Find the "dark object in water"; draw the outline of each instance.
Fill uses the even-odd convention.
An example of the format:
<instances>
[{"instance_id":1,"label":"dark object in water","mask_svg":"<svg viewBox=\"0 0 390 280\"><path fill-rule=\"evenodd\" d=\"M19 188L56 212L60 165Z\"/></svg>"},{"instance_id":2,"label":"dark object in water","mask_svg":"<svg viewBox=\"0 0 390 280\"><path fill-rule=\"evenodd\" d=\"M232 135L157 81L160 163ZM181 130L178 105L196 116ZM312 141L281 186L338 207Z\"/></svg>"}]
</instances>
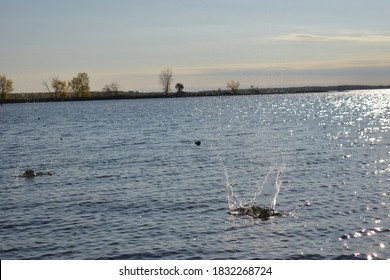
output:
<instances>
[{"instance_id":1,"label":"dark object in water","mask_svg":"<svg viewBox=\"0 0 390 280\"><path fill-rule=\"evenodd\" d=\"M37 174L33 171L35 170L29 169L25 171L22 176L23 177L29 178L37 176L35 175Z\"/></svg>"},{"instance_id":2,"label":"dark object in water","mask_svg":"<svg viewBox=\"0 0 390 280\"><path fill-rule=\"evenodd\" d=\"M50 176L54 174L55 173L51 171L43 172L35 172L35 171L31 169L27 169L21 176L22 177L30 178L43 175L48 175Z\"/></svg>"},{"instance_id":3,"label":"dark object in water","mask_svg":"<svg viewBox=\"0 0 390 280\"><path fill-rule=\"evenodd\" d=\"M276 216L281 216L281 213L275 212L275 210L271 208L267 207L261 207L256 205L253 205L245 207L240 207L233 209L229 211L229 214L233 215L248 216L255 218L268 219L269 217Z\"/></svg>"},{"instance_id":4,"label":"dark object in water","mask_svg":"<svg viewBox=\"0 0 390 280\"><path fill-rule=\"evenodd\" d=\"M197 146L201 145L201 141L200 140L196 140L195 143Z\"/></svg>"}]
</instances>

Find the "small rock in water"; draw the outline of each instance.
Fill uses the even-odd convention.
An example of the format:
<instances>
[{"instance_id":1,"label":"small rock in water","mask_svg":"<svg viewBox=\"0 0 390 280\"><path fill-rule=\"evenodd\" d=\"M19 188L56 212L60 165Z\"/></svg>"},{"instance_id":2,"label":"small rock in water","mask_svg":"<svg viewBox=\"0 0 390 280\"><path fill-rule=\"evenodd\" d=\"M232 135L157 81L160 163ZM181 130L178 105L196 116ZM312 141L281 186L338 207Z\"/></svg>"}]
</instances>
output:
<instances>
[{"instance_id":1,"label":"small rock in water","mask_svg":"<svg viewBox=\"0 0 390 280\"><path fill-rule=\"evenodd\" d=\"M37 176L35 175L37 174L33 171L35 170L29 169L25 171L23 175L23 177L29 178Z\"/></svg>"},{"instance_id":2,"label":"small rock in water","mask_svg":"<svg viewBox=\"0 0 390 280\"><path fill-rule=\"evenodd\" d=\"M195 143L197 146L201 145L201 141L200 140L196 140Z\"/></svg>"},{"instance_id":3,"label":"small rock in water","mask_svg":"<svg viewBox=\"0 0 390 280\"><path fill-rule=\"evenodd\" d=\"M43 172L35 172L35 171L31 169L27 169L23 174L22 176L21 174L21 177L30 178L38 176L47 175L51 176L55 173L51 171Z\"/></svg>"},{"instance_id":4,"label":"small rock in water","mask_svg":"<svg viewBox=\"0 0 390 280\"><path fill-rule=\"evenodd\" d=\"M272 216L280 216L281 214L274 211L274 209L266 207L262 207L255 205L250 205L252 206L240 207L236 208L229 211L230 214L235 215L245 216L249 216L254 218L267 219Z\"/></svg>"}]
</instances>

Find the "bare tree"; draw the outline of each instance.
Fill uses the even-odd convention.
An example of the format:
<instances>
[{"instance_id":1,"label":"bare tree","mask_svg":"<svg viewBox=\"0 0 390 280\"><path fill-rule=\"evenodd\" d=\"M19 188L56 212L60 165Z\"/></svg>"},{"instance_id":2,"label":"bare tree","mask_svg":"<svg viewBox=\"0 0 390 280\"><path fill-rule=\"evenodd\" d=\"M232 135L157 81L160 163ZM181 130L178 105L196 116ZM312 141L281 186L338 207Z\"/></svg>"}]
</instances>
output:
<instances>
[{"instance_id":1,"label":"bare tree","mask_svg":"<svg viewBox=\"0 0 390 280\"><path fill-rule=\"evenodd\" d=\"M42 84L50 94L51 96L51 90L49 84L45 79L44 81L43 79Z\"/></svg>"},{"instance_id":2,"label":"bare tree","mask_svg":"<svg viewBox=\"0 0 390 280\"><path fill-rule=\"evenodd\" d=\"M237 81L233 81L233 80L230 82L226 84L228 85L226 85L228 89L230 89L233 94L234 94L238 93L240 85L241 84Z\"/></svg>"},{"instance_id":3,"label":"bare tree","mask_svg":"<svg viewBox=\"0 0 390 280\"><path fill-rule=\"evenodd\" d=\"M104 92L108 94L113 94L111 93L117 94L119 90L119 86L117 82L113 82L110 84L105 85L103 89L101 90Z\"/></svg>"},{"instance_id":4,"label":"bare tree","mask_svg":"<svg viewBox=\"0 0 390 280\"><path fill-rule=\"evenodd\" d=\"M11 93L14 89L13 88L13 81L10 79L6 79L8 78L4 75L0 75L0 86L1 104L5 100L7 95Z\"/></svg>"},{"instance_id":5,"label":"bare tree","mask_svg":"<svg viewBox=\"0 0 390 280\"><path fill-rule=\"evenodd\" d=\"M172 72L168 67L166 70L161 71L160 75L159 76L159 82L162 87L163 91L166 95L171 91L171 85L173 81L173 77Z\"/></svg>"},{"instance_id":6,"label":"bare tree","mask_svg":"<svg viewBox=\"0 0 390 280\"><path fill-rule=\"evenodd\" d=\"M70 83L70 87L71 87L76 97L81 97L85 98L89 96L90 94L89 78L87 73L80 73L75 77L74 77Z\"/></svg>"}]
</instances>

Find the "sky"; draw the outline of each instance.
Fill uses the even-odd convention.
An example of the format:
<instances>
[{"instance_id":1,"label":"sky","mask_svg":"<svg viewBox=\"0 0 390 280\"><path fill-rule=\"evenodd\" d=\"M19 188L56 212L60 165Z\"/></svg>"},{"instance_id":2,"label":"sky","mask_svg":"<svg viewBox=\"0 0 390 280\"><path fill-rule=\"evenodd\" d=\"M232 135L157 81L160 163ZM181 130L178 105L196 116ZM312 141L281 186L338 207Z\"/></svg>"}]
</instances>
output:
<instances>
[{"instance_id":1,"label":"sky","mask_svg":"<svg viewBox=\"0 0 390 280\"><path fill-rule=\"evenodd\" d=\"M70 80L80 72L89 73L91 90L100 90L107 84L117 82L122 91L160 91L158 76L163 69L171 68L175 82L181 82L187 91L226 88L226 83L235 80L241 82L241 87L272 87L320 85L362 84L375 85L390 84L390 0L361 1L357 0L189 0L66 0L0 0L0 73L13 80L15 92L44 92L45 88L42 83L56 76L62 80Z\"/></svg>"}]
</instances>

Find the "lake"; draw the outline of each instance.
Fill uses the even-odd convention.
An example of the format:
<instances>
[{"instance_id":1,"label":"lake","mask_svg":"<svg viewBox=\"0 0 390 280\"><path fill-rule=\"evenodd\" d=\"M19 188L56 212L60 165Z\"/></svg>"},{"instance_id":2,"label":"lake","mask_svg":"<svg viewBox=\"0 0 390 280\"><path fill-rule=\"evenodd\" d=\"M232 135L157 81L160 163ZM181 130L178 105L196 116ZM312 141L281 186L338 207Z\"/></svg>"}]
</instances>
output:
<instances>
[{"instance_id":1,"label":"lake","mask_svg":"<svg viewBox=\"0 0 390 280\"><path fill-rule=\"evenodd\" d=\"M369 90L362 91L271 95L152 99L47 103L6 104L0 107L0 212L0 259L379 259L390 259L390 90ZM252 203L273 208L282 215L264 219L231 215L228 208ZM21 176L28 168L43 175L29 178Z\"/></svg>"}]
</instances>

